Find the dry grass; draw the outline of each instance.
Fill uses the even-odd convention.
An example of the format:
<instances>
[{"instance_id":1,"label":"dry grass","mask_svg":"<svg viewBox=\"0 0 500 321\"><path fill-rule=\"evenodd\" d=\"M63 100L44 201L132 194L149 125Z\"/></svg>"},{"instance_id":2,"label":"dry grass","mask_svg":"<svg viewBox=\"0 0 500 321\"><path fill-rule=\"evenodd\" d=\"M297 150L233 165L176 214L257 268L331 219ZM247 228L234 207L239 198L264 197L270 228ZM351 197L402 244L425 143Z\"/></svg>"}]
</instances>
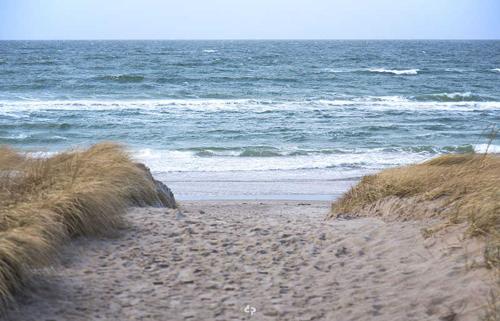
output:
<instances>
[{"instance_id":1,"label":"dry grass","mask_svg":"<svg viewBox=\"0 0 500 321\"><path fill-rule=\"evenodd\" d=\"M83 151L71 151L43 159L29 157L4 147L0 148L0 303L2 308L13 302L13 294L24 287L31 270L52 264L61 244L74 235L85 235L106 234L122 224L122 214L129 205L138 203L153 204L158 202L155 186L142 169L132 162L129 156L121 146L110 143L102 143Z\"/></svg>"},{"instance_id":2,"label":"dry grass","mask_svg":"<svg viewBox=\"0 0 500 321\"><path fill-rule=\"evenodd\" d=\"M389 200L399 199L403 207L413 206L415 210L405 214L417 217L424 216L439 216L448 218L451 223L468 222L470 235L482 235L489 236L496 235L500 230L500 157L496 155L463 154L459 155L444 155L421 164L385 170L377 174L364 177L361 182L351 189L332 205L330 217L335 217L347 213L351 214L368 215L374 204ZM426 206L431 203L437 206Z\"/></svg>"},{"instance_id":3,"label":"dry grass","mask_svg":"<svg viewBox=\"0 0 500 321\"><path fill-rule=\"evenodd\" d=\"M493 270L496 281L492 282L492 291L488 301L484 320L500 320L500 304L497 297L500 289L500 155L488 154L460 154L458 155L444 155L420 164L386 170L374 175L366 176L357 184L332 205L330 218L342 216L366 216L379 215L394 218L415 219L433 217L443 217L449 224L466 223L468 236L479 236L485 240L484 261L487 267ZM427 233L431 233L439 229L439 225L435 230L428 230Z\"/></svg>"}]
</instances>

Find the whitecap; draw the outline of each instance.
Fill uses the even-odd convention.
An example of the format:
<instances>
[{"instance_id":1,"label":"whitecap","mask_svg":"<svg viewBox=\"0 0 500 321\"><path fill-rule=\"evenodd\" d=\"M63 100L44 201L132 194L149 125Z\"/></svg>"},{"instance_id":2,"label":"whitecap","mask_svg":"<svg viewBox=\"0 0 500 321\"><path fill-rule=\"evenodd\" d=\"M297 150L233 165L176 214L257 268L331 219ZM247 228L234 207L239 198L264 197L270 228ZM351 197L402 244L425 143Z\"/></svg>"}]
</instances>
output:
<instances>
[{"instance_id":1,"label":"whitecap","mask_svg":"<svg viewBox=\"0 0 500 321\"><path fill-rule=\"evenodd\" d=\"M463 99L467 99L473 97L473 96L472 92L455 92L451 93L443 93L433 94L429 96L440 97L445 97L451 100Z\"/></svg>"},{"instance_id":2,"label":"whitecap","mask_svg":"<svg viewBox=\"0 0 500 321\"><path fill-rule=\"evenodd\" d=\"M396 75L417 75L420 70L421 69L410 69L400 70L394 69L376 68L372 68L367 70L370 72L379 73L388 73Z\"/></svg>"},{"instance_id":3,"label":"whitecap","mask_svg":"<svg viewBox=\"0 0 500 321\"><path fill-rule=\"evenodd\" d=\"M203 52L208 53L214 53L218 51L214 49L213 49L204 49Z\"/></svg>"},{"instance_id":4,"label":"whitecap","mask_svg":"<svg viewBox=\"0 0 500 321\"><path fill-rule=\"evenodd\" d=\"M491 71L498 72L500 72L500 68L495 68L491 69Z\"/></svg>"}]
</instances>

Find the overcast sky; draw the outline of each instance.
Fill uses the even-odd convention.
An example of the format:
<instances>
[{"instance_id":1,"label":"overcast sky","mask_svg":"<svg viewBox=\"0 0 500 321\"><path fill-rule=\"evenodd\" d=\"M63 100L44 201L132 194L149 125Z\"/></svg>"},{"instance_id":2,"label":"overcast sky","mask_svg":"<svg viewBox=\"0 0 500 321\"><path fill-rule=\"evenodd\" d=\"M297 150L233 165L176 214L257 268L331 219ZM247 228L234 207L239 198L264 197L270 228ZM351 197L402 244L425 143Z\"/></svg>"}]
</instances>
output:
<instances>
[{"instance_id":1,"label":"overcast sky","mask_svg":"<svg viewBox=\"0 0 500 321\"><path fill-rule=\"evenodd\" d=\"M0 0L0 39L437 39L500 39L500 0Z\"/></svg>"}]
</instances>

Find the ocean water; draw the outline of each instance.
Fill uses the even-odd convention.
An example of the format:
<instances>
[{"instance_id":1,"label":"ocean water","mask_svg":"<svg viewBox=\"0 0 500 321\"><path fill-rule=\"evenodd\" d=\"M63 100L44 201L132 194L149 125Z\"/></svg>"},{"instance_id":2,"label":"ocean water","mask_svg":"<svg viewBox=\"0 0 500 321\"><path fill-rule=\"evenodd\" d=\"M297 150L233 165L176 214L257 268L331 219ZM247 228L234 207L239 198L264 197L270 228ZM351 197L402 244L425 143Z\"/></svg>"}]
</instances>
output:
<instances>
[{"instance_id":1,"label":"ocean water","mask_svg":"<svg viewBox=\"0 0 500 321\"><path fill-rule=\"evenodd\" d=\"M104 140L121 142L127 145L134 157L150 166L156 176L170 185L181 199L258 198L333 199L364 175L385 168L422 161L440 154L453 152L484 151L487 145L485 133L491 126L500 124L500 41L0 41L0 143L44 155L68 148L85 146ZM500 144L495 141L489 150L500 152Z\"/></svg>"}]
</instances>

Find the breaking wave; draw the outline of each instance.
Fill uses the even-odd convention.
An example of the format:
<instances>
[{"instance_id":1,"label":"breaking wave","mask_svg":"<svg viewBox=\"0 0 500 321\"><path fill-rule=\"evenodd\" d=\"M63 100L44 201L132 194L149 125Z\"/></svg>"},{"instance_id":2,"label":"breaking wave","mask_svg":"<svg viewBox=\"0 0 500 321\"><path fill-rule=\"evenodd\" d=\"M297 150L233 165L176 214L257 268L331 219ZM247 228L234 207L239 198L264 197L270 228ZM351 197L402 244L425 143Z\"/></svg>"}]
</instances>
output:
<instances>
[{"instance_id":1,"label":"breaking wave","mask_svg":"<svg viewBox=\"0 0 500 321\"><path fill-rule=\"evenodd\" d=\"M174 111L178 110L187 111L215 112L222 111L247 112L265 112L294 110L299 111L351 108L373 110L455 110L459 111L496 110L500 109L500 101L487 100L490 98L467 93L443 93L409 97L391 96L372 96L329 100L327 99L290 101L286 100L242 99L172 99L116 100L72 100L32 101L28 100L6 101L0 101L0 109L3 114L18 114L29 111L58 110L68 110L79 111L92 110L96 111L113 110L126 110L135 109L157 111Z\"/></svg>"},{"instance_id":2,"label":"breaking wave","mask_svg":"<svg viewBox=\"0 0 500 321\"><path fill-rule=\"evenodd\" d=\"M162 150L147 148L139 149L134 152L134 157L150 166L153 171L164 172L178 172L201 171L208 172L219 171L294 170L304 169L349 168L357 168L367 170L376 170L388 167L414 163L424 161L439 154L452 153L486 152L493 153L500 153L500 146L494 145L481 144L477 145L445 146L441 147L427 146L420 146L393 148L355 149L332 149L308 150L279 148L267 146L255 146L235 148L204 147L179 150Z\"/></svg>"},{"instance_id":3,"label":"breaking wave","mask_svg":"<svg viewBox=\"0 0 500 321\"><path fill-rule=\"evenodd\" d=\"M383 73L397 75L417 75L420 70L421 69L406 69L402 70L394 69L376 68L372 68L367 70L370 72L377 73Z\"/></svg>"},{"instance_id":4,"label":"breaking wave","mask_svg":"<svg viewBox=\"0 0 500 321\"><path fill-rule=\"evenodd\" d=\"M481 101L488 101L490 97L482 97L484 96L474 94L470 92L457 92L453 93L440 93L434 94L420 95L413 97L418 101L427 101L450 102L464 102L470 101L468 102Z\"/></svg>"}]
</instances>

